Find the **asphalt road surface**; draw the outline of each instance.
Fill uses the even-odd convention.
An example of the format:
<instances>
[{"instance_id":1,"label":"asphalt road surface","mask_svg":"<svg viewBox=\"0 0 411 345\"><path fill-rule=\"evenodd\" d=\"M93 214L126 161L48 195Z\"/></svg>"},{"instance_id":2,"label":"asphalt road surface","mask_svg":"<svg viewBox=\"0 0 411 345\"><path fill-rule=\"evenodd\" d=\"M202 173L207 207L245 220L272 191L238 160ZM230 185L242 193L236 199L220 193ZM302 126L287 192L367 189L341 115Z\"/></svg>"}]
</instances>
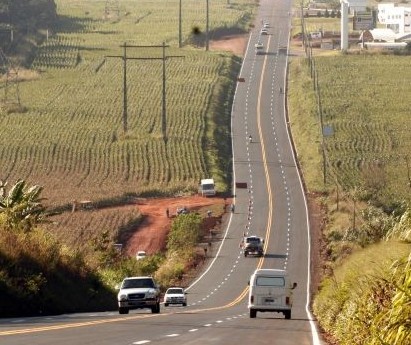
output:
<instances>
[{"instance_id":1,"label":"asphalt road surface","mask_svg":"<svg viewBox=\"0 0 411 345\"><path fill-rule=\"evenodd\" d=\"M312 317L307 308L309 304L310 265L309 230L306 203L288 135L285 109L286 69L288 61L288 45L291 17L291 0L277 1L262 0L255 26L250 34L249 42L240 76L245 80L238 83L232 114L233 165L235 182L246 188L235 188L235 212L231 216L218 252L208 268L188 289L188 307L161 307L161 314L151 314L149 310L132 311L127 315L120 315L116 312L75 314L47 317L0 320L0 344L5 345L78 345L185 344L216 344L220 345L265 344L292 345L321 344ZM287 270L293 282L298 282L298 287L293 291L294 301L291 320L285 320L283 315L278 313L257 313L256 319L250 319L247 307L248 280L255 268L278 268ZM251 257L245 258L239 245L244 234L255 235L265 238L265 254L263 258ZM268 34L259 36L263 21L269 23ZM256 55L255 44L259 41L264 45Z\"/></svg>"}]
</instances>

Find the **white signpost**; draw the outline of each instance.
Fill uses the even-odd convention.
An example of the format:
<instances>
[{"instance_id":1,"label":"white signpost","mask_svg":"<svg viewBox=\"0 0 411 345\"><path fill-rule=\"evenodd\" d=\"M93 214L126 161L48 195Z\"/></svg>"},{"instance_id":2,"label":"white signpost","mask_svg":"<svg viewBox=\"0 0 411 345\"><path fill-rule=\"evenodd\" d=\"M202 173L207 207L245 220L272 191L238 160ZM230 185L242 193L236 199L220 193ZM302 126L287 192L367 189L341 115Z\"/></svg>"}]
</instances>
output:
<instances>
[{"instance_id":1,"label":"white signpost","mask_svg":"<svg viewBox=\"0 0 411 345\"><path fill-rule=\"evenodd\" d=\"M348 8L352 9L352 10L356 11L358 10L363 11L366 6L366 0L340 0L341 2L341 50L344 51L348 49Z\"/></svg>"}]
</instances>

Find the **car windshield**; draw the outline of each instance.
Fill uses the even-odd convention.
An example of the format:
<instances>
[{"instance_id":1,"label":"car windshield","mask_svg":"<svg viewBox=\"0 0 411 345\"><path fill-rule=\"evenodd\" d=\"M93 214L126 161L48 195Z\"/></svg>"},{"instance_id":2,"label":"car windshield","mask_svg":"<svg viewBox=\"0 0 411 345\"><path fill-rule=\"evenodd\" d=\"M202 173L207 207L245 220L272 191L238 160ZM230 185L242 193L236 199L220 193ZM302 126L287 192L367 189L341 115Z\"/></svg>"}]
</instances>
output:
<instances>
[{"instance_id":1,"label":"car windshield","mask_svg":"<svg viewBox=\"0 0 411 345\"><path fill-rule=\"evenodd\" d=\"M138 288L154 288L154 284L152 279L146 278L143 278L139 279L128 279L124 281L122 287L123 289Z\"/></svg>"},{"instance_id":2,"label":"car windshield","mask_svg":"<svg viewBox=\"0 0 411 345\"><path fill-rule=\"evenodd\" d=\"M258 238L249 238L245 241L248 243L259 243L260 241L260 239Z\"/></svg>"},{"instance_id":3,"label":"car windshield","mask_svg":"<svg viewBox=\"0 0 411 345\"><path fill-rule=\"evenodd\" d=\"M172 289L168 289L166 293L169 294L183 294L183 290L179 288L170 288Z\"/></svg>"}]
</instances>

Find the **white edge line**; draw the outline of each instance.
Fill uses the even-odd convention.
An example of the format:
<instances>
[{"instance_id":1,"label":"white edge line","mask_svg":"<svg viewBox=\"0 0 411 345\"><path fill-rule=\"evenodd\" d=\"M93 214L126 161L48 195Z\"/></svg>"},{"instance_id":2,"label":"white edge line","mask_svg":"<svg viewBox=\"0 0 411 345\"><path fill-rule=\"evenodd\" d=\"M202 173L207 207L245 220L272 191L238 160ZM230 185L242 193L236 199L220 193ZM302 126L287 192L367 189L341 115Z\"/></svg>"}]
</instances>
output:
<instances>
[{"instance_id":1,"label":"white edge line","mask_svg":"<svg viewBox=\"0 0 411 345\"><path fill-rule=\"evenodd\" d=\"M230 212L230 217L225 231L224 236L221 242L218 250L214 258L210 264L207 268L190 286L185 289L187 291L199 282L209 271L214 264L218 257L222 249L222 247L227 236L231 223L233 214ZM234 164L235 160L234 147L233 139L234 141L234 136L231 129L232 154L233 153L232 167L233 175L233 195L236 196L236 192L235 181L236 181L235 174ZM238 85L238 81L236 87L233 99L231 114L231 128L233 128L233 114L234 110L235 98L237 93ZM246 50L243 61L243 63L248 52L251 39L252 33L250 33L248 42ZM240 76L241 76L244 64L242 63L240 71Z\"/></svg>"},{"instance_id":2,"label":"white edge line","mask_svg":"<svg viewBox=\"0 0 411 345\"><path fill-rule=\"evenodd\" d=\"M315 321L311 313L309 308L310 302L310 292L311 276L310 272L311 268L311 239L310 230L309 215L307 201L304 188L301 177L300 172L297 167L297 164L289 131L289 127L287 123L287 118L288 110L286 107L286 102L282 102L284 103L284 121L285 121L288 134L288 139L291 150L294 163L296 168L299 181L302 192L303 197L305 206L306 220L307 227L308 255L307 277L307 281L306 292L307 297L305 309L308 317L311 329L313 345L321 345L322 343L320 340ZM291 33L291 30L289 30L289 35L288 40L286 60L286 72L284 75L284 85L287 85L288 64L289 50L289 45Z\"/></svg>"}]
</instances>

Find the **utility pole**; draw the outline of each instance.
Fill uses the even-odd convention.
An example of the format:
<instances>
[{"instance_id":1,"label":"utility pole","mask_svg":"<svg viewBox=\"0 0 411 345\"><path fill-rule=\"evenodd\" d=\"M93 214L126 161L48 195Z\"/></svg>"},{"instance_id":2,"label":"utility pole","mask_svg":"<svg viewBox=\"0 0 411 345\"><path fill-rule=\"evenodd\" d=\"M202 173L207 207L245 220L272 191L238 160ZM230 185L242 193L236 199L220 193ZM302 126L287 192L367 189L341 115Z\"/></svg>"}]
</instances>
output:
<instances>
[{"instance_id":1,"label":"utility pole","mask_svg":"<svg viewBox=\"0 0 411 345\"><path fill-rule=\"evenodd\" d=\"M165 49L170 46L167 46L164 41L162 45L128 45L125 43L119 47L123 47L123 55L109 55L104 58L120 58L123 60L123 116L122 118L124 135L126 135L128 130L128 107L127 84L127 60L162 60L163 63L162 68L162 123L162 132L164 141L167 142L166 125L166 67L165 63L167 59L172 58L180 58L185 56L166 56ZM162 48L162 57L147 57L143 58L137 57L127 57L127 48ZM96 72L100 69L105 62L105 60L97 67Z\"/></svg>"},{"instance_id":2,"label":"utility pole","mask_svg":"<svg viewBox=\"0 0 411 345\"><path fill-rule=\"evenodd\" d=\"M206 0L206 51L210 50L209 49L209 0Z\"/></svg>"},{"instance_id":3,"label":"utility pole","mask_svg":"<svg viewBox=\"0 0 411 345\"><path fill-rule=\"evenodd\" d=\"M123 61L123 116L122 114L123 131L124 135L126 135L128 130L128 108L127 85L127 60L132 59L130 60L135 60L139 58L127 57L127 48L139 47L137 46L127 45L126 41L124 44L119 47L123 47L123 55L109 55L104 57L107 58L121 58ZM102 64L98 67L100 68L105 62L105 58Z\"/></svg>"},{"instance_id":4,"label":"utility pole","mask_svg":"<svg viewBox=\"0 0 411 345\"><path fill-rule=\"evenodd\" d=\"M179 48L183 47L182 46L182 0L179 0Z\"/></svg>"},{"instance_id":5,"label":"utility pole","mask_svg":"<svg viewBox=\"0 0 411 345\"><path fill-rule=\"evenodd\" d=\"M163 43L162 56L162 132L164 141L167 142L166 123L166 65L165 63L166 59L165 50L166 46L164 41Z\"/></svg>"}]
</instances>

